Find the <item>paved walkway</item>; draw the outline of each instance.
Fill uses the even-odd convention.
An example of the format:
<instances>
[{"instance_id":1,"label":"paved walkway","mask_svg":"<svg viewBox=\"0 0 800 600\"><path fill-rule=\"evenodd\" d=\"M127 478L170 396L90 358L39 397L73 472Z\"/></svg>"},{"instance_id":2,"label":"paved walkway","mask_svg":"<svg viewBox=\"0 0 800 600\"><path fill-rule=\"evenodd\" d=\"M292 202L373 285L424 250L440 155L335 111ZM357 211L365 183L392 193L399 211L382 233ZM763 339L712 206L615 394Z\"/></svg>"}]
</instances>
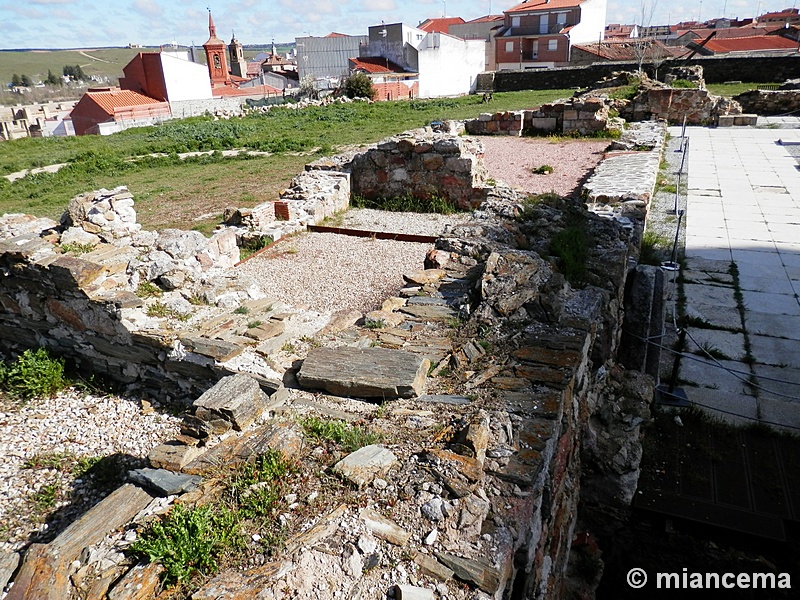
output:
<instances>
[{"instance_id":1,"label":"paved walkway","mask_svg":"<svg viewBox=\"0 0 800 600\"><path fill-rule=\"evenodd\" d=\"M688 191L686 214L686 285L687 313L690 318L688 350L714 359L684 361L680 371L690 400L709 408L720 418L743 423L756 420L800 428L800 170L784 144L800 144L800 129L720 128L689 128ZM672 136L680 136L680 129L672 128ZM730 264L736 264L738 279Z\"/></svg>"}]
</instances>

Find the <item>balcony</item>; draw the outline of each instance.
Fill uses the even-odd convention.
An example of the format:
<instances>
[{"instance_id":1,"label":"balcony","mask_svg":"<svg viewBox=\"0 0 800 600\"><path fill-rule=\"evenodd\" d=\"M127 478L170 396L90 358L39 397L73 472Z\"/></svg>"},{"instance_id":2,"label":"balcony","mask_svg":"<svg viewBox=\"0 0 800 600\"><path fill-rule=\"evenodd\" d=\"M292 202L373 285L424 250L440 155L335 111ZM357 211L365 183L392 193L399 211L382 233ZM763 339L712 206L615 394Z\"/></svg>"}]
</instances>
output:
<instances>
[{"instance_id":1,"label":"balcony","mask_svg":"<svg viewBox=\"0 0 800 600\"><path fill-rule=\"evenodd\" d=\"M511 28L501 37L522 37L557 34L565 28L575 25L577 23L566 23L564 24L550 24L544 27L521 27Z\"/></svg>"}]
</instances>

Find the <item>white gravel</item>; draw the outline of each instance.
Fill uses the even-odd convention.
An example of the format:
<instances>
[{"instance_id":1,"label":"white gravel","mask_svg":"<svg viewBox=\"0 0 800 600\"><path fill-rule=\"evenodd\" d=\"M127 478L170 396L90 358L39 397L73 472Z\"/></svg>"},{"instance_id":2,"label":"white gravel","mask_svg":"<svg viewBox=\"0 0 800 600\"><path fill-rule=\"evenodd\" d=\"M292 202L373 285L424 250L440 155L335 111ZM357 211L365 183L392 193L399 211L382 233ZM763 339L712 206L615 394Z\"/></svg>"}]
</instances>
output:
<instances>
[{"instance_id":1,"label":"white gravel","mask_svg":"<svg viewBox=\"0 0 800 600\"><path fill-rule=\"evenodd\" d=\"M425 255L432 246L428 244L361 238L325 233L309 233L295 236L282 241L269 250L245 262L238 268L256 281L267 296L295 307L323 313L331 313L346 309L367 312L379 307L382 301L403 287L403 273L423 269Z\"/></svg>"},{"instance_id":2,"label":"white gravel","mask_svg":"<svg viewBox=\"0 0 800 600\"><path fill-rule=\"evenodd\" d=\"M21 407L0 406L0 455L4 459L0 463L0 549L18 549L21 543L33 532L42 530L42 525L36 523L33 512L26 508L31 496L46 485L58 485L63 492L70 491L75 497L90 497L92 492L71 476L54 469L36 469L22 468L27 460L49 454L67 454L77 457L103 457L118 453L144 459L153 447L175 437L179 432L179 418L157 412L143 415L140 402L113 396L98 396L67 389L52 399L37 399ZM61 502L51 508L55 510L66 504Z\"/></svg>"},{"instance_id":3,"label":"white gravel","mask_svg":"<svg viewBox=\"0 0 800 600\"><path fill-rule=\"evenodd\" d=\"M413 235L439 236L443 233L448 225L455 226L463 223L469 219L470 213L459 212L448 215L436 214L423 214L407 212L391 212L372 209L364 209L352 208L343 215L341 227L345 228Z\"/></svg>"}]
</instances>

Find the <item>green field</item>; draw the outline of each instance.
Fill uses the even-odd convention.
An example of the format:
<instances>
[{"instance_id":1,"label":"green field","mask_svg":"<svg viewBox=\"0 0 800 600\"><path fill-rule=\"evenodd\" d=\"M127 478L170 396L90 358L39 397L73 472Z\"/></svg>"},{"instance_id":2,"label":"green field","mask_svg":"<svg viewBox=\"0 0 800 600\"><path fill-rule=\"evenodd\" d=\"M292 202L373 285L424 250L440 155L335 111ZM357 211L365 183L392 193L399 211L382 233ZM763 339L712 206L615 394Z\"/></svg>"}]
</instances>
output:
<instances>
[{"instance_id":1,"label":"green field","mask_svg":"<svg viewBox=\"0 0 800 600\"><path fill-rule=\"evenodd\" d=\"M110 136L87 136L67 138L26 138L0 144L0 175L61 162L69 165L55 174L42 173L11 182L0 176L0 212L23 212L58 219L73 196L87 191L127 184L135 198L140 221L146 228L181 227L205 228L219 220L219 214L227 206L249 207L266 200L275 199L307 162L346 146L370 143L387 136L439 120L474 118L481 112L530 108L571 94L571 90L495 93L492 105L483 104L479 95L448 99L342 104L298 110L276 108L265 114L215 121L205 118L170 121L156 127L132 129ZM252 158L224 158L219 154L181 161L176 153L199 150L221 150L232 148L245 148L271 152L272 156ZM166 157L130 160L154 152L165 153Z\"/></svg>"},{"instance_id":2,"label":"green field","mask_svg":"<svg viewBox=\"0 0 800 600\"><path fill-rule=\"evenodd\" d=\"M13 74L28 75L35 82L44 80L47 76L49 70L58 75L62 74L64 65L80 65L86 75L110 78L114 84L122 74L122 69L137 53L146 49L116 48L103 49L36 51L0 51L0 81L6 83L10 82Z\"/></svg>"}]
</instances>

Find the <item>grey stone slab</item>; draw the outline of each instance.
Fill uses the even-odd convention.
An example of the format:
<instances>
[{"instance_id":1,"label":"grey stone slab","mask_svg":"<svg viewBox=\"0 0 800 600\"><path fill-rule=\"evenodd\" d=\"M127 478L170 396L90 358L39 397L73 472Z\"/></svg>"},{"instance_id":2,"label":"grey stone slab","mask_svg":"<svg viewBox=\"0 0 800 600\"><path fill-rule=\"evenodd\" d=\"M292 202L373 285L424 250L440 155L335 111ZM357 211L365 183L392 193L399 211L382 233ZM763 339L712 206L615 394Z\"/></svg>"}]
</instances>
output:
<instances>
[{"instance_id":1,"label":"grey stone slab","mask_svg":"<svg viewBox=\"0 0 800 600\"><path fill-rule=\"evenodd\" d=\"M333 471L339 474L355 484L360 488L370 484L375 478L383 475L397 463L397 458L392 452L380 445L368 445L357 450L344 458L334 465Z\"/></svg>"},{"instance_id":2,"label":"grey stone slab","mask_svg":"<svg viewBox=\"0 0 800 600\"><path fill-rule=\"evenodd\" d=\"M422 320L441 321L445 321L457 317L459 314L448 306L428 305L408 305L399 309L400 312Z\"/></svg>"},{"instance_id":3,"label":"grey stone slab","mask_svg":"<svg viewBox=\"0 0 800 600\"><path fill-rule=\"evenodd\" d=\"M3 550L0 553L0 590L3 590L10 580L20 561L20 555L15 552L10 552Z\"/></svg>"},{"instance_id":4,"label":"grey stone slab","mask_svg":"<svg viewBox=\"0 0 800 600\"><path fill-rule=\"evenodd\" d=\"M692 356L682 358L679 374L680 379L686 382L682 384L686 389L705 388L736 394L753 395L746 383L749 373L749 367L744 363L736 361L713 361Z\"/></svg>"},{"instance_id":5,"label":"grey stone slab","mask_svg":"<svg viewBox=\"0 0 800 600\"><path fill-rule=\"evenodd\" d=\"M690 335L688 349L699 356L707 357L703 350L707 351L714 357L720 359L721 357L714 355L715 351L720 352L726 356L728 360L739 361L743 360L745 357L744 345L745 339L743 334L711 329L702 329L691 327L688 330Z\"/></svg>"},{"instance_id":6,"label":"grey stone slab","mask_svg":"<svg viewBox=\"0 0 800 600\"><path fill-rule=\"evenodd\" d=\"M686 262L688 271L702 271L708 273L728 274L731 263L730 256L725 260L714 260L697 257L687 257Z\"/></svg>"},{"instance_id":7,"label":"grey stone slab","mask_svg":"<svg viewBox=\"0 0 800 600\"><path fill-rule=\"evenodd\" d=\"M687 304L686 311L687 316L701 320L709 324L721 328L742 330L740 313L737 308L721 307L715 305L697 304Z\"/></svg>"},{"instance_id":8,"label":"grey stone slab","mask_svg":"<svg viewBox=\"0 0 800 600\"><path fill-rule=\"evenodd\" d=\"M200 476L177 473L163 469L144 468L128 471L128 478L129 480L141 486L156 492L163 496L167 496L189 492L196 488L202 480Z\"/></svg>"},{"instance_id":9,"label":"grey stone slab","mask_svg":"<svg viewBox=\"0 0 800 600\"><path fill-rule=\"evenodd\" d=\"M756 334L774 337L781 337L796 340L800 340L800 316L778 315L747 310L745 314L746 330L751 334Z\"/></svg>"},{"instance_id":10,"label":"grey stone slab","mask_svg":"<svg viewBox=\"0 0 800 600\"><path fill-rule=\"evenodd\" d=\"M789 280L785 277L764 277L747 275L738 277L741 290L788 295L793 295L794 291Z\"/></svg>"},{"instance_id":11,"label":"grey stone slab","mask_svg":"<svg viewBox=\"0 0 800 600\"><path fill-rule=\"evenodd\" d=\"M793 295L783 294L776 294L743 290L742 295L746 311L750 311L778 315L800 316L800 307Z\"/></svg>"},{"instance_id":12,"label":"grey stone slab","mask_svg":"<svg viewBox=\"0 0 800 600\"><path fill-rule=\"evenodd\" d=\"M305 388L323 389L334 395L348 396L360 398L382 398L387 399L416 397L422 393L430 363L428 359L410 352L381 348L369 348L361 349L342 347L338 348L317 348L310 351L297 375L298 382Z\"/></svg>"},{"instance_id":13,"label":"grey stone slab","mask_svg":"<svg viewBox=\"0 0 800 600\"><path fill-rule=\"evenodd\" d=\"M238 374L223 378L196 400L193 404L196 416L204 420L212 420L216 418L221 418L231 423L234 429L241 431L256 420L261 414L268 401L268 396L262 391L258 382L250 376L243 374Z\"/></svg>"},{"instance_id":14,"label":"grey stone slab","mask_svg":"<svg viewBox=\"0 0 800 600\"><path fill-rule=\"evenodd\" d=\"M437 559L453 571L456 577L461 580L475 585L484 591L490 594L494 594L500 588L500 572L490 563L484 559L471 559L444 552L440 552L436 554Z\"/></svg>"},{"instance_id":15,"label":"grey stone slab","mask_svg":"<svg viewBox=\"0 0 800 600\"><path fill-rule=\"evenodd\" d=\"M774 427L778 427L795 434L800 430L800 401L789 401L783 398L765 397L762 396L759 400L761 420L766 423Z\"/></svg>"},{"instance_id":16,"label":"grey stone slab","mask_svg":"<svg viewBox=\"0 0 800 600\"><path fill-rule=\"evenodd\" d=\"M789 366L795 368L800 368L800 341L757 335L749 335L751 345L752 353L757 363L775 366Z\"/></svg>"},{"instance_id":17,"label":"grey stone slab","mask_svg":"<svg viewBox=\"0 0 800 600\"><path fill-rule=\"evenodd\" d=\"M733 287L733 276L727 272L697 270L683 270L684 282L689 283L708 285L713 285L725 287ZM724 270L726 271L730 263L725 263Z\"/></svg>"},{"instance_id":18,"label":"grey stone slab","mask_svg":"<svg viewBox=\"0 0 800 600\"><path fill-rule=\"evenodd\" d=\"M408 585L398 585L400 584L394 586L395 600L434 600L434 591L431 589Z\"/></svg>"},{"instance_id":19,"label":"grey stone slab","mask_svg":"<svg viewBox=\"0 0 800 600\"><path fill-rule=\"evenodd\" d=\"M758 405L755 397L742 394L734 394L724 391L705 388L684 388L690 402L698 408L706 412L711 417L736 426L745 426L752 425L758 418Z\"/></svg>"},{"instance_id":20,"label":"grey stone slab","mask_svg":"<svg viewBox=\"0 0 800 600\"><path fill-rule=\"evenodd\" d=\"M403 546L411 538L411 533L402 528L389 518L385 517L372 508L364 508L360 513L360 517L364 522L367 528L377 537L398 546Z\"/></svg>"},{"instance_id":21,"label":"grey stone slab","mask_svg":"<svg viewBox=\"0 0 800 600\"><path fill-rule=\"evenodd\" d=\"M720 307L737 308L737 303L734 296L734 289L717 286L712 286L692 284L684 284L684 292L689 306L696 304L703 305L715 305Z\"/></svg>"},{"instance_id":22,"label":"grey stone slab","mask_svg":"<svg viewBox=\"0 0 800 600\"><path fill-rule=\"evenodd\" d=\"M422 395L417 399L421 402L426 402L447 404L456 405L463 405L468 404L472 401L468 397L456 395L447 395L441 394L439 395Z\"/></svg>"}]
</instances>

